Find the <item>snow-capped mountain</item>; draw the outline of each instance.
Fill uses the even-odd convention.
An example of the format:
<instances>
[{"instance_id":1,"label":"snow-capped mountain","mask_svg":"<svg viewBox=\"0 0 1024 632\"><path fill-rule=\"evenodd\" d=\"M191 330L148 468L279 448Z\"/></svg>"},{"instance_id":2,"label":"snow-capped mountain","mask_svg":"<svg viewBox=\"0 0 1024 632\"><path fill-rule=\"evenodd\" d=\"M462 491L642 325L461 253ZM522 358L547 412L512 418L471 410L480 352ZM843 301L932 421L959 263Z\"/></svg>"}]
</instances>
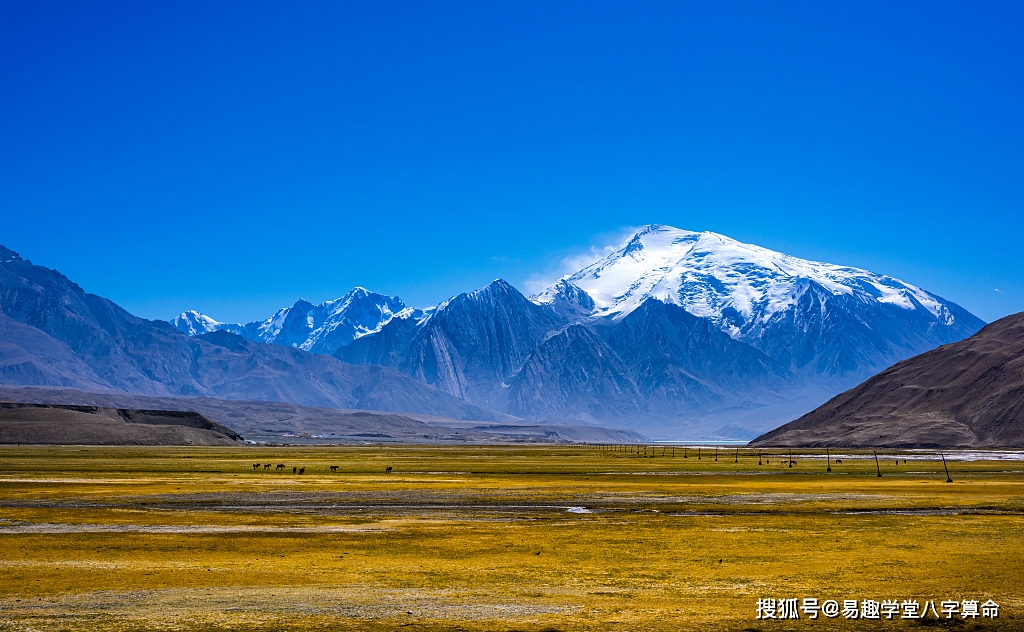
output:
<instances>
[{"instance_id":1,"label":"snow-capped mountain","mask_svg":"<svg viewBox=\"0 0 1024 632\"><path fill-rule=\"evenodd\" d=\"M469 403L504 413L535 419L565 419L636 428L665 438L749 438L805 413L840 391L900 360L974 334L984 323L954 303L898 279L855 268L808 261L718 235L653 225L643 228L608 257L561 279L530 300L501 279L475 291L460 294L427 311L408 309L400 300L357 288L342 298L315 306L303 300L263 321L240 325L222 323L193 312L180 315L173 324L189 335L225 329L250 339L330 354L348 364L387 366Z\"/></svg>"},{"instance_id":2,"label":"snow-capped mountain","mask_svg":"<svg viewBox=\"0 0 1024 632\"><path fill-rule=\"evenodd\" d=\"M171 321L181 331L189 335L195 335L223 330L243 336L251 340L289 346L316 353L329 354L361 337L378 331L396 316L415 320L424 317L424 311L406 307L400 298L387 296L356 287L340 298L314 305L302 298L290 307L283 308L268 319L245 324L223 323L194 311L186 311Z\"/></svg>"},{"instance_id":3,"label":"snow-capped mountain","mask_svg":"<svg viewBox=\"0 0 1024 632\"><path fill-rule=\"evenodd\" d=\"M582 319L619 321L649 298L680 306L695 316L708 318L733 338L752 345L791 368L820 375L858 377L875 372L903 358L974 334L984 323L959 306L922 289L892 277L850 267L804 260L709 232L693 232L662 225L647 225L611 254L573 274L567 275L531 300Z\"/></svg>"},{"instance_id":4,"label":"snow-capped mountain","mask_svg":"<svg viewBox=\"0 0 1024 632\"><path fill-rule=\"evenodd\" d=\"M241 335L243 326L239 324L227 323L221 323L210 317L193 310L188 310L171 320L171 323L180 331L190 336L194 336L224 330Z\"/></svg>"}]
</instances>

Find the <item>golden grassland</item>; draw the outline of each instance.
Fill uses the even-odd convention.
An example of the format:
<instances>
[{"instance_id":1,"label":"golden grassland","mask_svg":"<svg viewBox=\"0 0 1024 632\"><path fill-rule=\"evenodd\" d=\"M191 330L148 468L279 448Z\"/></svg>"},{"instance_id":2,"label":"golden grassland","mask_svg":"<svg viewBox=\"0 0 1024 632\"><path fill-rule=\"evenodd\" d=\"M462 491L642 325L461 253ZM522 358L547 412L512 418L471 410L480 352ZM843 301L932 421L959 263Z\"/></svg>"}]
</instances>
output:
<instances>
[{"instance_id":1,"label":"golden grassland","mask_svg":"<svg viewBox=\"0 0 1024 632\"><path fill-rule=\"evenodd\" d=\"M757 598L882 599L993 599L1001 605L1000 619L948 620L940 624L961 630L1024 630L1024 461L950 462L954 483L946 484L941 461L880 456L881 479L870 454L848 455L827 474L824 456L800 457L791 469L777 451L759 466L757 451L723 449L715 462L712 449L651 455L576 447L260 447L256 448L0 447L0 630L664 630L917 629L921 621L755 620ZM252 469L255 462L287 465L284 471Z\"/></svg>"}]
</instances>

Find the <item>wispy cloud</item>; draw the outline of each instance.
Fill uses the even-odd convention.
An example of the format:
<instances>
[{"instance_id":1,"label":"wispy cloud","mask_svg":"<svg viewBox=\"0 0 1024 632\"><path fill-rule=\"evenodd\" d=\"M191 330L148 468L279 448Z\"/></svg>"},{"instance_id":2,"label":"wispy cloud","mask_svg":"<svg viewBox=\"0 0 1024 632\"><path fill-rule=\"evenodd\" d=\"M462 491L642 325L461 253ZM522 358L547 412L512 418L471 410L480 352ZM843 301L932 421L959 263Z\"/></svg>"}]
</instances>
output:
<instances>
[{"instance_id":1,"label":"wispy cloud","mask_svg":"<svg viewBox=\"0 0 1024 632\"><path fill-rule=\"evenodd\" d=\"M993 290L997 293L1003 294L1004 292L997 288L996 288Z\"/></svg>"},{"instance_id":2,"label":"wispy cloud","mask_svg":"<svg viewBox=\"0 0 1024 632\"><path fill-rule=\"evenodd\" d=\"M530 294L536 294L542 291L564 276L572 274L596 262L612 253L637 232L639 227L628 226L615 231L594 236L594 243L585 249L569 252L547 267L544 271L534 273L522 283Z\"/></svg>"}]
</instances>

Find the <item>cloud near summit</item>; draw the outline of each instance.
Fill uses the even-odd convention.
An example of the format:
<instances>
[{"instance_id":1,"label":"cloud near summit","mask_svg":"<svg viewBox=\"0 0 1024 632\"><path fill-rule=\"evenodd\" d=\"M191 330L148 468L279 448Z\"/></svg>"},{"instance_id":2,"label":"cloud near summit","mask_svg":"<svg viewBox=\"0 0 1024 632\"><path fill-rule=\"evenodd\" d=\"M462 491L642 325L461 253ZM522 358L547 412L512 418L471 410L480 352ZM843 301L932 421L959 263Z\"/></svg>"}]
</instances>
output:
<instances>
[{"instance_id":1,"label":"cloud near summit","mask_svg":"<svg viewBox=\"0 0 1024 632\"><path fill-rule=\"evenodd\" d=\"M626 226L614 231L605 232L597 235L592 239L593 243L585 249L570 250L558 259L549 265L543 271L533 273L522 283L527 293L531 295L536 294L546 289L561 277L574 273L610 254L640 230L641 226Z\"/></svg>"}]
</instances>

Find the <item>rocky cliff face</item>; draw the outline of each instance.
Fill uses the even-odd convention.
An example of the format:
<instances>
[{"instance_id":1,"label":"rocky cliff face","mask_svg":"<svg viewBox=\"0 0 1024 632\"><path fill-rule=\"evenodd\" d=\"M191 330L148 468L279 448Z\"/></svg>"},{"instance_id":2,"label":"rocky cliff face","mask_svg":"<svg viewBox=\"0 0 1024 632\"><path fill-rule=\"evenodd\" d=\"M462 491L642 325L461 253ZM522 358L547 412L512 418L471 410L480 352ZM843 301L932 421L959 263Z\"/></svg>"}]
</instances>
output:
<instances>
[{"instance_id":1,"label":"rocky cliff face","mask_svg":"<svg viewBox=\"0 0 1024 632\"><path fill-rule=\"evenodd\" d=\"M540 341L562 323L550 309L532 304L512 286L500 279L474 292L459 295L442 304L419 326L398 366L401 371L455 396L487 406L492 403L505 382L517 374Z\"/></svg>"}]
</instances>

